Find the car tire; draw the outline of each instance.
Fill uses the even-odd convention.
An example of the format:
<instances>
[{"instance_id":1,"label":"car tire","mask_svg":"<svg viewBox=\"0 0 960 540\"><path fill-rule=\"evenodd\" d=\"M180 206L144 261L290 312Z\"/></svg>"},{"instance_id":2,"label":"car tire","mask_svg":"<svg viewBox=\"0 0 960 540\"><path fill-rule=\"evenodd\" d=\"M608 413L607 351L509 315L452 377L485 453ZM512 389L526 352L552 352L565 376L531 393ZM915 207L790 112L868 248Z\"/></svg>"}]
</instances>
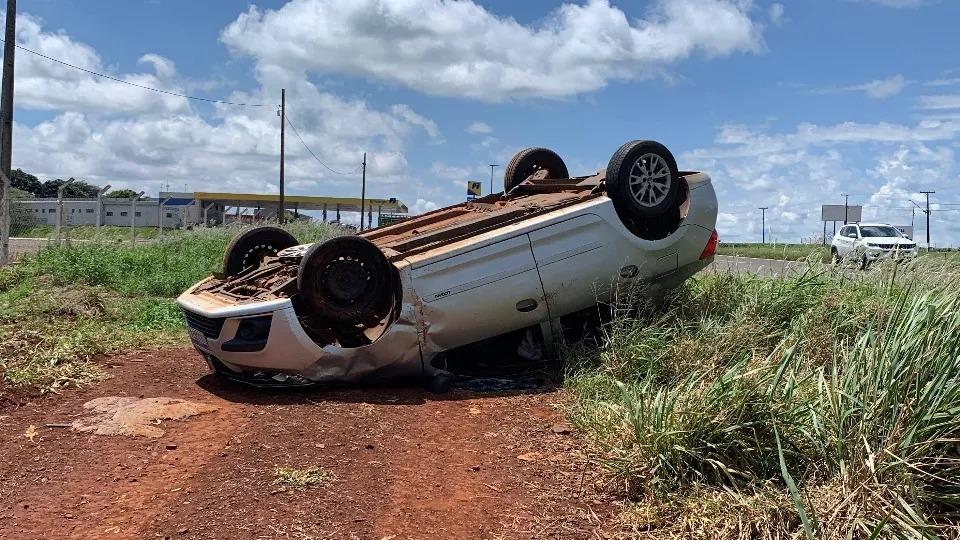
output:
<instances>
[{"instance_id":1,"label":"car tire","mask_svg":"<svg viewBox=\"0 0 960 540\"><path fill-rule=\"evenodd\" d=\"M665 146L657 142L640 140L626 143L615 152L608 163L605 182L607 193L620 213L642 219L657 218L675 209L677 200L681 187L681 182L675 158Z\"/></svg>"},{"instance_id":2,"label":"car tire","mask_svg":"<svg viewBox=\"0 0 960 540\"><path fill-rule=\"evenodd\" d=\"M527 148L515 154L505 169L504 180L504 190L506 194L530 176L541 170L547 170L547 178L556 179L564 179L569 178L569 173L565 164L558 154L551 150L544 148Z\"/></svg>"},{"instance_id":3,"label":"car tire","mask_svg":"<svg viewBox=\"0 0 960 540\"><path fill-rule=\"evenodd\" d=\"M842 259L839 254L838 250L834 247L832 248L831 249L831 263L834 265L839 265L842 261Z\"/></svg>"},{"instance_id":4,"label":"car tire","mask_svg":"<svg viewBox=\"0 0 960 540\"><path fill-rule=\"evenodd\" d=\"M860 270L866 270L869 266L869 261L867 256L865 252L861 257L859 266Z\"/></svg>"},{"instance_id":5,"label":"car tire","mask_svg":"<svg viewBox=\"0 0 960 540\"><path fill-rule=\"evenodd\" d=\"M223 274L228 277L236 276L251 268L258 266L266 256L274 256L281 250L298 245L296 238L288 232L277 227L265 226L251 229L236 236L228 245L225 251L222 263Z\"/></svg>"},{"instance_id":6,"label":"car tire","mask_svg":"<svg viewBox=\"0 0 960 540\"><path fill-rule=\"evenodd\" d=\"M340 325L374 324L386 315L393 303L392 285L393 281L392 267L381 250L369 240L356 236L341 236L313 245L305 254L300 264L297 280L300 300L311 315Z\"/></svg>"}]
</instances>

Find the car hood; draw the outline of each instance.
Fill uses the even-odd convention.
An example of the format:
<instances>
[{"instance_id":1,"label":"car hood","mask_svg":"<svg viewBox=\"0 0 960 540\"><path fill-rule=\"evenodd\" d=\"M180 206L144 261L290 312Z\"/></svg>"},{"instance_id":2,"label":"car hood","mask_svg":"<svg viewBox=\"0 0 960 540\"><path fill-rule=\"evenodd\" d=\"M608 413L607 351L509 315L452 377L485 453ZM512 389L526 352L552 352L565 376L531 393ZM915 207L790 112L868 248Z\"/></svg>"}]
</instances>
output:
<instances>
[{"instance_id":1,"label":"car hood","mask_svg":"<svg viewBox=\"0 0 960 540\"><path fill-rule=\"evenodd\" d=\"M866 243L878 244L887 247L887 246L892 247L899 245L901 247L912 247L916 245L914 241L908 239L895 237L868 237L863 239Z\"/></svg>"}]
</instances>

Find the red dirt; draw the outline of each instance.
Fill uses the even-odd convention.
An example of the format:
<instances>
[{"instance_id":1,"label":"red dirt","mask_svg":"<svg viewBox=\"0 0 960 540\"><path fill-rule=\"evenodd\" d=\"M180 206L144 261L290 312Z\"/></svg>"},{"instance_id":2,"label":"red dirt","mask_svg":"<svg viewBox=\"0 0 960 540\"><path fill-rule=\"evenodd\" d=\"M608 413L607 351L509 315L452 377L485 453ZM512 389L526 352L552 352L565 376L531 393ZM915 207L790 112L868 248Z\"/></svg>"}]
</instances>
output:
<instances>
[{"instance_id":1,"label":"red dirt","mask_svg":"<svg viewBox=\"0 0 960 540\"><path fill-rule=\"evenodd\" d=\"M462 389L440 397L416 387L371 388L290 392L255 390L214 379L193 350L137 352L103 360L113 377L89 388L33 400L16 409L0 412L0 538L355 538L359 539L584 538L597 535L596 527L615 510L612 503L593 489L593 471L585 466L575 434L557 434L550 428L563 420L555 407L560 398L556 392L513 395L476 394ZM182 421L163 421L164 436L156 439L83 434L45 424L68 424L82 414L85 401L104 396L164 397L185 399L215 405L219 410ZM275 467L321 467L333 474L330 482L305 488L286 487L275 483ZM37 429L32 441L25 434L31 425Z\"/></svg>"}]
</instances>

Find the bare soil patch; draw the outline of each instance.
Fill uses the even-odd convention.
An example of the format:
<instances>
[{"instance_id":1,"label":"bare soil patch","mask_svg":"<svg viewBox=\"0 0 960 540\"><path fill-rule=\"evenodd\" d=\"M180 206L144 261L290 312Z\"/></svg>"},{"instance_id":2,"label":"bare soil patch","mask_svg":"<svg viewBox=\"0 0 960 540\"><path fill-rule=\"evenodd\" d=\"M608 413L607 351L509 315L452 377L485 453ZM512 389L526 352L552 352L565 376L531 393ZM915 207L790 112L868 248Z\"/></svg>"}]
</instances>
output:
<instances>
[{"instance_id":1,"label":"bare soil patch","mask_svg":"<svg viewBox=\"0 0 960 540\"><path fill-rule=\"evenodd\" d=\"M577 435L562 427L558 392L489 395L460 390L438 397L417 386L284 392L248 389L210 377L199 357L192 350L142 351L101 360L111 378L88 388L29 400L0 414L0 538L342 538L375 539L506 538L584 538L596 536L598 525L617 511L617 506L594 487L595 471L585 467ZM206 411L185 421L147 422L163 432L154 437L100 436L67 428L91 413L83 404L109 396L113 404L151 403L142 399L160 397L191 402ZM323 482L295 488L277 480L278 468L309 470L312 466L330 474ZM168 411L158 417L178 417Z\"/></svg>"}]
</instances>

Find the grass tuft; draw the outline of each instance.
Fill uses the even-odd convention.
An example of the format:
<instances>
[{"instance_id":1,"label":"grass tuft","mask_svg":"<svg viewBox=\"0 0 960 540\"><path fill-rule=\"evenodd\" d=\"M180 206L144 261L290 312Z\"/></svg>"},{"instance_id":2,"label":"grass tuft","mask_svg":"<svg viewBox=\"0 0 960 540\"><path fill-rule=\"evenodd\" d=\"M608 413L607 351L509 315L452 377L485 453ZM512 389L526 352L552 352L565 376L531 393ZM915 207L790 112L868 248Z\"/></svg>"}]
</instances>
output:
<instances>
[{"instance_id":1,"label":"grass tuft","mask_svg":"<svg viewBox=\"0 0 960 540\"><path fill-rule=\"evenodd\" d=\"M275 470L276 483L292 487L301 488L305 488L311 486L324 484L328 482L332 479L332 474L323 468L314 466L304 469L298 469L287 467L277 467Z\"/></svg>"}]
</instances>

